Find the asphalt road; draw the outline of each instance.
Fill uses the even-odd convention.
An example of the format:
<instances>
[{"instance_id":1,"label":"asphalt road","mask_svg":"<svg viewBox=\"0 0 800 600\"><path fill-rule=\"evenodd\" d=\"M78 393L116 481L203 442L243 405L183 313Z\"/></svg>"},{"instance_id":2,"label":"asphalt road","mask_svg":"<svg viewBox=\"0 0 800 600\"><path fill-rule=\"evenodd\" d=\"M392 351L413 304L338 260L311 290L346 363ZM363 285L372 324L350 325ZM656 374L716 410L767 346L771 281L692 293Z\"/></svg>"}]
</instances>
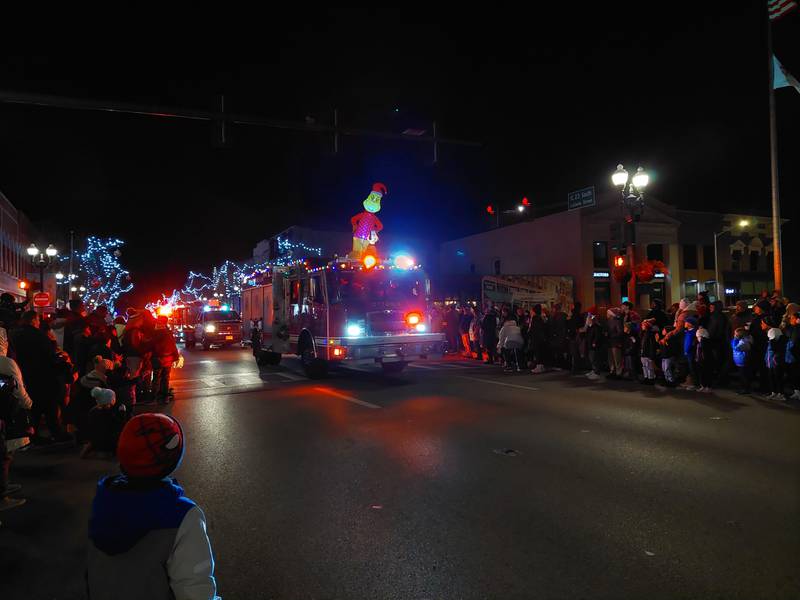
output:
<instances>
[{"instance_id":1,"label":"asphalt road","mask_svg":"<svg viewBox=\"0 0 800 600\"><path fill-rule=\"evenodd\" d=\"M751 397L658 390L624 382L596 383L562 373L509 375L472 361L452 360L409 367L401 376L386 376L374 370L336 372L325 381L308 381L294 361L259 371L247 350L188 351L186 368L173 374L178 398L170 410L183 422L189 445L177 478L205 511L216 556L219 591L224 598L328 599L591 598L799 598L800 587L800 411ZM24 483L28 506L0 514L0 598L81 598L86 519L96 477L115 468L112 461L76 459L75 450L21 453L13 479Z\"/></svg>"}]
</instances>

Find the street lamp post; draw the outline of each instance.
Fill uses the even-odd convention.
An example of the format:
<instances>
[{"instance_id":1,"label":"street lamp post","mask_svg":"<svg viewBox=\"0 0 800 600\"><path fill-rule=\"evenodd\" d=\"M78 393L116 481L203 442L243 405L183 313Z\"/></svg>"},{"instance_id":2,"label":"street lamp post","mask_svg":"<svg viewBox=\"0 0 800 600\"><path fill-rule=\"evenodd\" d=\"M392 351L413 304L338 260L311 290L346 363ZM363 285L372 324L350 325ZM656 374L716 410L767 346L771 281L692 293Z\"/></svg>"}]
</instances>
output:
<instances>
[{"instance_id":1,"label":"street lamp post","mask_svg":"<svg viewBox=\"0 0 800 600\"><path fill-rule=\"evenodd\" d=\"M725 296L720 293L722 287L722 283L720 280L720 276L718 258L718 254L717 241L719 236L731 230L724 230L714 233L714 249L715 271L716 299L719 300ZM741 219L737 224L741 229L747 228L750 222L746 219Z\"/></svg>"},{"instance_id":2,"label":"street lamp post","mask_svg":"<svg viewBox=\"0 0 800 600\"><path fill-rule=\"evenodd\" d=\"M621 207L624 231L623 238L626 249L630 274L628 282L628 300L635 304L636 300L636 279L634 273L634 265L635 255L634 250L636 242L635 235L635 222L640 219L644 209L644 191L649 183L649 176L640 165L633 177L629 179L629 175L622 164L618 164L616 171L611 176L612 182L620 191L622 200Z\"/></svg>"},{"instance_id":3,"label":"street lamp post","mask_svg":"<svg viewBox=\"0 0 800 600\"><path fill-rule=\"evenodd\" d=\"M40 291L45 292L44 283L44 271L53 263L53 259L57 256L58 252L56 248L52 244L48 245L44 252L40 252L39 248L33 242L27 249L27 253L30 258L31 266L39 269L40 275Z\"/></svg>"},{"instance_id":4,"label":"street lamp post","mask_svg":"<svg viewBox=\"0 0 800 600\"><path fill-rule=\"evenodd\" d=\"M487 211L490 215L494 215L496 218L496 226L498 229L501 225L501 214L513 214L522 215L531 207L527 197L524 197L521 202L512 209L503 210L491 204L487 206Z\"/></svg>"}]
</instances>

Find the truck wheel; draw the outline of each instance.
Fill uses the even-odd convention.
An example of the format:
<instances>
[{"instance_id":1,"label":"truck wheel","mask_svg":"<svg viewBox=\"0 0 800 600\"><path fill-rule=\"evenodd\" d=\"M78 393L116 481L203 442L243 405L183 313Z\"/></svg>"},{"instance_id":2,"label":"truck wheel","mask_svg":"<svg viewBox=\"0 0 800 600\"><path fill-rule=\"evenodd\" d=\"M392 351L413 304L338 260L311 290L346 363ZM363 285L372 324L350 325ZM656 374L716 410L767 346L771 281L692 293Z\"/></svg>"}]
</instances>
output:
<instances>
[{"instance_id":1,"label":"truck wheel","mask_svg":"<svg viewBox=\"0 0 800 600\"><path fill-rule=\"evenodd\" d=\"M408 363L406 362L391 362L389 363L382 363L382 368L384 373L391 374L401 373L405 368Z\"/></svg>"},{"instance_id":2,"label":"truck wheel","mask_svg":"<svg viewBox=\"0 0 800 600\"><path fill-rule=\"evenodd\" d=\"M302 336L298 351L301 363L307 376L313 379L318 379L324 377L327 373L328 369L328 365L326 360L316 357L310 337L307 334Z\"/></svg>"}]
</instances>

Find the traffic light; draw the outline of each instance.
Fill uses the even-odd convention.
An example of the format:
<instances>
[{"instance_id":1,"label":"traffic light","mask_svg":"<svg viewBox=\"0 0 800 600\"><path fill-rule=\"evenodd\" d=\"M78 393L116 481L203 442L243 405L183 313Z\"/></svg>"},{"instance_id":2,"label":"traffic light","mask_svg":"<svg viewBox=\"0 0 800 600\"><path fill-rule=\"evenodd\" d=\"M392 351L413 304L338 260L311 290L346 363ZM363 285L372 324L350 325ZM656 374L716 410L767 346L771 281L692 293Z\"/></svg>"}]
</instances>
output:
<instances>
[{"instance_id":1,"label":"traffic light","mask_svg":"<svg viewBox=\"0 0 800 600\"><path fill-rule=\"evenodd\" d=\"M521 202L523 206L528 207L530 206L530 202L528 198L527 197L523 197L522 202Z\"/></svg>"},{"instance_id":2,"label":"traffic light","mask_svg":"<svg viewBox=\"0 0 800 600\"><path fill-rule=\"evenodd\" d=\"M25 280L20 280L18 283L18 287L22 290L28 290L30 286L30 284Z\"/></svg>"},{"instance_id":3,"label":"traffic light","mask_svg":"<svg viewBox=\"0 0 800 600\"><path fill-rule=\"evenodd\" d=\"M488 204L486 208L486 212L490 215L494 215L495 213L495 209L493 205L492 204Z\"/></svg>"},{"instance_id":4,"label":"traffic light","mask_svg":"<svg viewBox=\"0 0 800 600\"><path fill-rule=\"evenodd\" d=\"M621 268L625 266L626 262L626 257L623 255L619 255L614 258L614 266L618 268Z\"/></svg>"}]
</instances>

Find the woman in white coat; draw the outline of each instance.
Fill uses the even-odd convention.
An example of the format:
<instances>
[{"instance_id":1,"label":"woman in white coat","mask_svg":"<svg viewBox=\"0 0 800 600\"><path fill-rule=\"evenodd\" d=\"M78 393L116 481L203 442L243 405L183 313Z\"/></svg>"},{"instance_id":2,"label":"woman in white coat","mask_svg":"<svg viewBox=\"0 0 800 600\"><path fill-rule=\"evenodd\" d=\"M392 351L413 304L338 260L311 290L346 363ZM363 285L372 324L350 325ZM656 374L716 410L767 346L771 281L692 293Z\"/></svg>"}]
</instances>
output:
<instances>
[{"instance_id":1,"label":"woman in white coat","mask_svg":"<svg viewBox=\"0 0 800 600\"><path fill-rule=\"evenodd\" d=\"M25 504L25 500L20 498L10 498L9 495L21 490L22 485L10 483L8 479L9 470L14 451L29 444L31 440L27 437L20 437L12 439L6 439L5 430L0 438L0 510L4 510ZM13 381L15 385L12 396L17 402L18 407L25 410L30 410L32 406L32 401L26 390L20 370L16 362L7 356L8 346L8 340L7 331L0 326L0 378Z\"/></svg>"}]
</instances>

